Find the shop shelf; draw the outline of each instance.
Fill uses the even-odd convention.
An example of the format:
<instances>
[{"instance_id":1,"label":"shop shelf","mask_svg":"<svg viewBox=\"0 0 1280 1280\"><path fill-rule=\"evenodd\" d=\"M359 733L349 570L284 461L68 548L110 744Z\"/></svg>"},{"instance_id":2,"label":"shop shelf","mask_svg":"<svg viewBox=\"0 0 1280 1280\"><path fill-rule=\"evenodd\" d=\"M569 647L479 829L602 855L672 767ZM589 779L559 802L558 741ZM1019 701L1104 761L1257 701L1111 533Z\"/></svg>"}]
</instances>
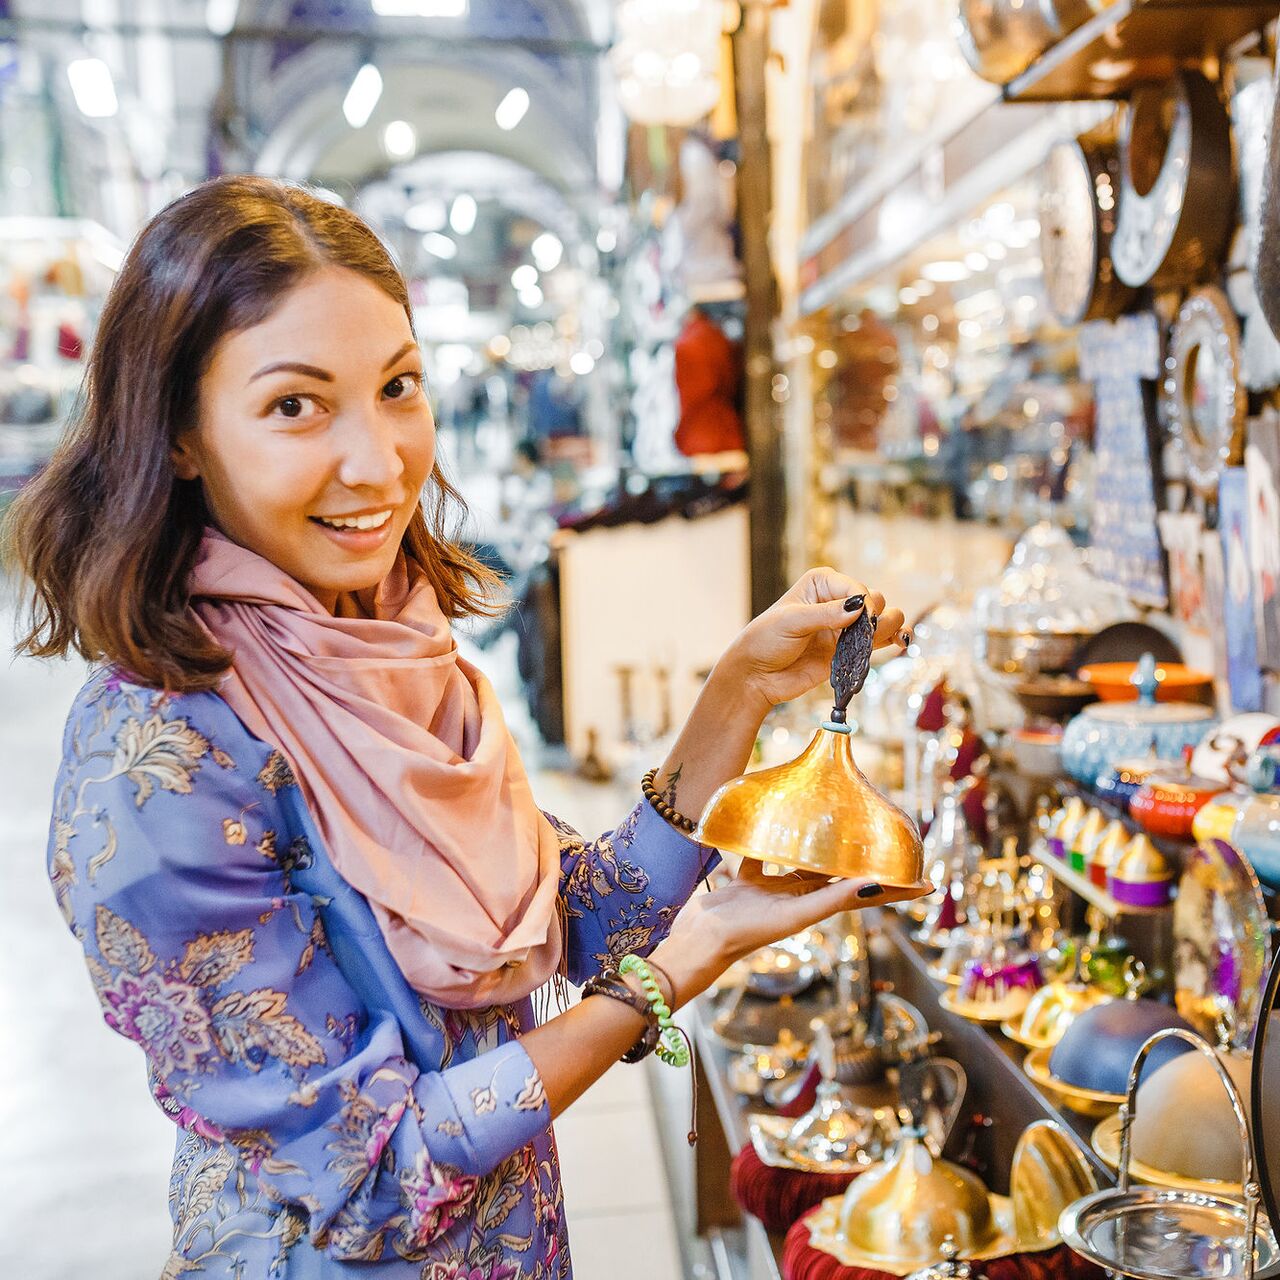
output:
<instances>
[{"instance_id":1,"label":"shop shelf","mask_svg":"<svg viewBox=\"0 0 1280 1280\"><path fill-rule=\"evenodd\" d=\"M1133 915L1161 916L1172 910L1171 906L1155 907L1143 907L1131 906L1117 902L1108 891L1096 885L1085 875L1074 870L1067 864L1038 846L1031 846L1028 854L1049 871L1057 880L1104 913L1110 919Z\"/></svg>"},{"instance_id":2,"label":"shop shelf","mask_svg":"<svg viewBox=\"0 0 1280 1280\"><path fill-rule=\"evenodd\" d=\"M1028 70L1004 87L1006 101L1023 103L1122 98L1139 82L1165 79L1182 65L1198 65L1240 44L1280 14L1280 3L1205 3L1201 0L1118 0L1046 52Z\"/></svg>"}]
</instances>

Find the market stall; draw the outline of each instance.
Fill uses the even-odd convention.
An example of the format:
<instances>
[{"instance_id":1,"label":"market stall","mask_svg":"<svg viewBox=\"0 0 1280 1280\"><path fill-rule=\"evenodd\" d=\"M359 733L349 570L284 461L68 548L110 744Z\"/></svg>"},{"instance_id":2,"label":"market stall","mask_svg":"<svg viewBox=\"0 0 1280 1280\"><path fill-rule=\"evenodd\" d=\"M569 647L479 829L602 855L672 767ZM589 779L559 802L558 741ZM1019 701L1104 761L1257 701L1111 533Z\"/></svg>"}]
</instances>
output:
<instances>
[{"instance_id":1,"label":"market stall","mask_svg":"<svg viewBox=\"0 0 1280 1280\"><path fill-rule=\"evenodd\" d=\"M704 1059L699 1096L720 1127L698 1166L699 1215L734 1275L821 1278L894 1274L1211 1276L1252 1274L1274 1262L1263 1140L1239 1131L1268 1088L1261 1060L1280 845L1280 654L1274 649L1280 353L1254 286L1273 92L1274 4L1021 4L960 4L958 43L942 44L915 31L923 6L814 4L785 20L788 56L808 58L803 230L775 400L796 434L805 555L855 565L918 619L912 652L873 670L848 711L855 771L822 792L828 810L869 781L917 824L931 897L865 924L845 920L752 956L692 1018ZM805 790L789 765L821 715L817 706L783 709L764 733L755 808L772 815L768 839L746 855L821 870L837 864L790 862L781 797ZM811 844L860 826L810 817Z\"/></svg>"}]
</instances>

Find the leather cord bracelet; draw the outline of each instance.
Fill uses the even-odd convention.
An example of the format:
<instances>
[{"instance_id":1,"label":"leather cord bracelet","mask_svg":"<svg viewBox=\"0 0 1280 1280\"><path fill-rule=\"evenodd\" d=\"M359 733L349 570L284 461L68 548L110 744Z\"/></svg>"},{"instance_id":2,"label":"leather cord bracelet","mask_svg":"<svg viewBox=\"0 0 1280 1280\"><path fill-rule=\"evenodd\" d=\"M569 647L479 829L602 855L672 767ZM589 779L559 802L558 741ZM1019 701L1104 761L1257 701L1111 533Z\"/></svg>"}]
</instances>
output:
<instances>
[{"instance_id":1,"label":"leather cord bracelet","mask_svg":"<svg viewBox=\"0 0 1280 1280\"><path fill-rule=\"evenodd\" d=\"M630 1064L638 1063L650 1054L658 1046L661 1029L658 1018L648 998L625 981L616 969L610 969L589 978L582 988L582 998L598 995L606 996L626 1005L645 1019L645 1030L633 1046L621 1057L621 1061Z\"/></svg>"},{"instance_id":2,"label":"leather cord bracelet","mask_svg":"<svg viewBox=\"0 0 1280 1280\"><path fill-rule=\"evenodd\" d=\"M654 786L659 769L655 767L646 774L642 780L642 792L645 798L662 818L675 828L688 835L692 835L698 826L697 822L680 813L664 800Z\"/></svg>"}]
</instances>

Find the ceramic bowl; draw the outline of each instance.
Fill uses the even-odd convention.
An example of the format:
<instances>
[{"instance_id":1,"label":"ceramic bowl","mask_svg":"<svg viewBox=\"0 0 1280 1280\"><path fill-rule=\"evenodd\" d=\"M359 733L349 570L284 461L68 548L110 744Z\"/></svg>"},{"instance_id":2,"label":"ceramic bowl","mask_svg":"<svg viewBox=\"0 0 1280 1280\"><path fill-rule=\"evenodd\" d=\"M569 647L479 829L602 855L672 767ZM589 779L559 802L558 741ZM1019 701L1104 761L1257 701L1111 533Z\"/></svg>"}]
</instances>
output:
<instances>
[{"instance_id":1,"label":"ceramic bowl","mask_svg":"<svg viewBox=\"0 0 1280 1280\"><path fill-rule=\"evenodd\" d=\"M1138 664L1134 662L1104 662L1081 666L1076 677L1091 687L1103 702L1136 702L1139 695L1133 680ZM1157 699L1164 702L1186 701L1212 703L1213 689L1213 677L1211 673L1196 670L1177 663L1162 663L1157 669L1159 684Z\"/></svg>"},{"instance_id":2,"label":"ceramic bowl","mask_svg":"<svg viewBox=\"0 0 1280 1280\"><path fill-rule=\"evenodd\" d=\"M1107 995L1098 988L1079 983L1055 982L1044 987L1032 996L1019 1020L1002 1024L1002 1030L1010 1038L1028 1048L1051 1049L1059 1042L1072 1022L1087 1009L1108 999Z\"/></svg>"},{"instance_id":3,"label":"ceramic bowl","mask_svg":"<svg viewBox=\"0 0 1280 1280\"><path fill-rule=\"evenodd\" d=\"M1223 784L1212 780L1193 776L1158 773L1149 777L1130 801L1129 812L1138 824L1150 834L1171 839L1186 840L1192 837L1195 817L1208 802L1225 789Z\"/></svg>"},{"instance_id":4,"label":"ceramic bowl","mask_svg":"<svg viewBox=\"0 0 1280 1280\"><path fill-rule=\"evenodd\" d=\"M1146 998L1133 1000L1111 1000L1081 1012L1071 1023L1049 1058L1049 1067L1054 1077L1069 1085L1112 1095L1123 1095L1127 1089L1129 1073L1139 1049L1157 1031L1170 1027L1194 1028L1170 1006ZM1144 1071L1152 1071L1190 1049L1182 1040L1168 1039L1155 1046Z\"/></svg>"},{"instance_id":5,"label":"ceramic bowl","mask_svg":"<svg viewBox=\"0 0 1280 1280\"><path fill-rule=\"evenodd\" d=\"M1174 702L1161 702L1150 705L1140 703L1097 703L1087 707L1065 727L1061 752L1063 766L1072 778L1091 788L1100 775L1117 761L1154 754L1166 758L1179 759L1187 747L1193 747L1215 723L1210 708L1195 704Z\"/></svg>"},{"instance_id":6,"label":"ceramic bowl","mask_svg":"<svg viewBox=\"0 0 1280 1280\"><path fill-rule=\"evenodd\" d=\"M1163 761L1153 757L1138 759L1129 759L1118 761L1101 772L1095 780L1093 790L1098 797L1114 805L1127 814L1132 799L1150 777L1158 772L1177 769L1176 761Z\"/></svg>"}]
</instances>

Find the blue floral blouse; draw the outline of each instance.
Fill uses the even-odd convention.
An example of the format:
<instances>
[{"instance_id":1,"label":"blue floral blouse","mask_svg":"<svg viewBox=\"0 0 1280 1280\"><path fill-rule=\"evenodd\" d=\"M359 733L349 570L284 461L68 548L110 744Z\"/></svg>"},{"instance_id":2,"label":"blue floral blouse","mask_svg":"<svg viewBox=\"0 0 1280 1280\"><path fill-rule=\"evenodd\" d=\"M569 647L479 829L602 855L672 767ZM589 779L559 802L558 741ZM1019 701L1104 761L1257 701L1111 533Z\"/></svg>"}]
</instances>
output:
<instances>
[{"instance_id":1,"label":"blue floral blouse","mask_svg":"<svg viewBox=\"0 0 1280 1280\"><path fill-rule=\"evenodd\" d=\"M461 1011L438 1008L415 995L392 960L365 899L334 871L287 764L278 752L252 736L217 693L166 695L102 670L78 694L67 725L51 830L49 869L59 907L80 943L108 1025L144 1048L153 1095L178 1128L170 1191L174 1246L162 1277L310 1278L368 1274L424 1280L563 1280L571 1275L557 1159L543 1082L517 1037L535 1025L532 1003ZM579 983L612 959L655 946L714 858L641 804L615 832L589 844L558 820L569 979Z\"/></svg>"}]
</instances>

